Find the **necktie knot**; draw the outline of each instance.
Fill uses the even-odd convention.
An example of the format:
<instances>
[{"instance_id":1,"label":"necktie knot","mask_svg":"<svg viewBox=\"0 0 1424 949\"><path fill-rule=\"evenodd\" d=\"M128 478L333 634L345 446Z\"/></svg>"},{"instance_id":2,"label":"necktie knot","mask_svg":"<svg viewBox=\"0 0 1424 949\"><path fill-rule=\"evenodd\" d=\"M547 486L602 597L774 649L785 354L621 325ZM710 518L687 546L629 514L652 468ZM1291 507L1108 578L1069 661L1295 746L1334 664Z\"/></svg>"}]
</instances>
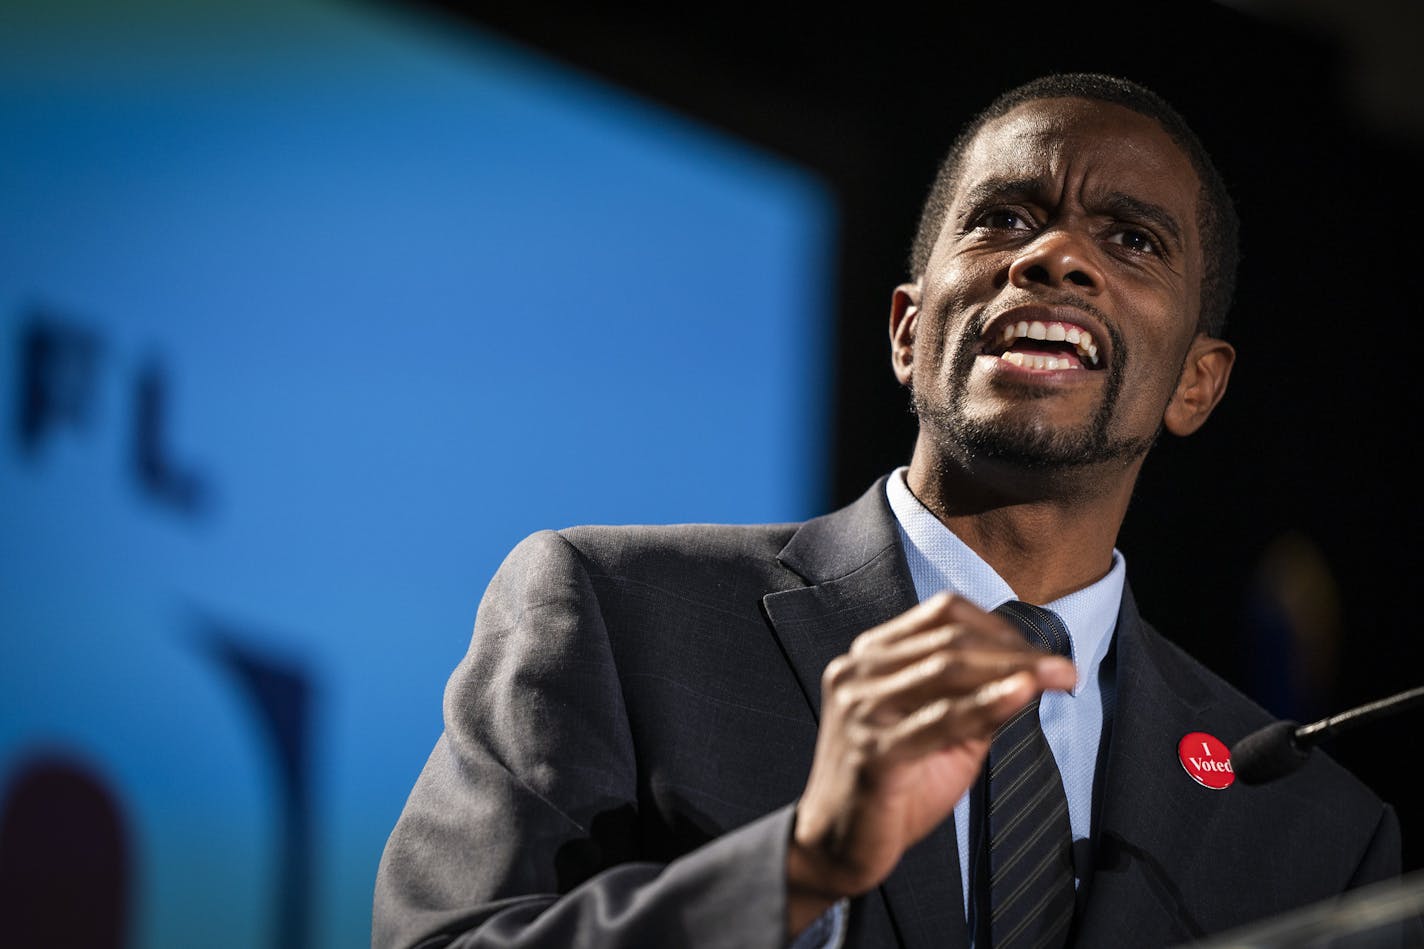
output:
<instances>
[{"instance_id":1,"label":"necktie knot","mask_svg":"<svg viewBox=\"0 0 1424 949\"><path fill-rule=\"evenodd\" d=\"M1051 610L1018 600L1010 600L995 609L994 613L1003 616L1019 629L1029 643L1056 655L1072 658L1072 642L1067 629L1061 618Z\"/></svg>"}]
</instances>

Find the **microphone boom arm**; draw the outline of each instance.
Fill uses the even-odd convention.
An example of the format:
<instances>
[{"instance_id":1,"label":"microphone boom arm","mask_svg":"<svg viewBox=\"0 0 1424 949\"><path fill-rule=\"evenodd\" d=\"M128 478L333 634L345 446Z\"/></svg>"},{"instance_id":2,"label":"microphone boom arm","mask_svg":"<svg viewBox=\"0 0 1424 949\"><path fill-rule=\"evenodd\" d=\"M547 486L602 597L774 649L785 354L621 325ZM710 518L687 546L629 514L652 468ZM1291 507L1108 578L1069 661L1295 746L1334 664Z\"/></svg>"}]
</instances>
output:
<instances>
[{"instance_id":1,"label":"microphone boom arm","mask_svg":"<svg viewBox=\"0 0 1424 949\"><path fill-rule=\"evenodd\" d=\"M1338 714L1297 729L1294 737L1297 742L1309 746L1313 746L1338 734L1374 720L1424 703L1424 685Z\"/></svg>"}]
</instances>

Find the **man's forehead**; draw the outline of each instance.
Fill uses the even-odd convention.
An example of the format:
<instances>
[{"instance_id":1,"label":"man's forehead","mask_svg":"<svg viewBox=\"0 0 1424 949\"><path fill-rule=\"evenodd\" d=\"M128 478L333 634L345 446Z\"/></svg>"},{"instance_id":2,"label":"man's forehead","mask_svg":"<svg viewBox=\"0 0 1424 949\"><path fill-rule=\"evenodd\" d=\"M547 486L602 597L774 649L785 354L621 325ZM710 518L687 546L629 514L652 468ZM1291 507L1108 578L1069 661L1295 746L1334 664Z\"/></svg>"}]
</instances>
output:
<instances>
[{"instance_id":1,"label":"man's forehead","mask_svg":"<svg viewBox=\"0 0 1424 949\"><path fill-rule=\"evenodd\" d=\"M1031 100L984 124L968 147L958 178L956 200L993 179L1019 182L1075 175L1083 177L1086 186L1128 188L1160 201L1174 198L1186 208L1193 207L1200 187L1198 176L1185 152L1155 119L1120 105L1081 99L1058 98Z\"/></svg>"}]
</instances>

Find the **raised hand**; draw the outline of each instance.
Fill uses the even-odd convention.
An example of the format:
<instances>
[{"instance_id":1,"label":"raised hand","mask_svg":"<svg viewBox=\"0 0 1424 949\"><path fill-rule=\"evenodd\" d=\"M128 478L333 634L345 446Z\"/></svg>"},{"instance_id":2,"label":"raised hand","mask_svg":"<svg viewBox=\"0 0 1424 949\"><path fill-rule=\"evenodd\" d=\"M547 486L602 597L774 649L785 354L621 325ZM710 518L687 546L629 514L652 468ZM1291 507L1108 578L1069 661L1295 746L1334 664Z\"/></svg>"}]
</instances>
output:
<instances>
[{"instance_id":1,"label":"raised hand","mask_svg":"<svg viewBox=\"0 0 1424 949\"><path fill-rule=\"evenodd\" d=\"M1070 661L1035 650L1011 624L952 594L941 594L856 638L848 652L829 663L822 677L822 718L809 780L797 807L795 829L788 853L788 931L798 933L838 898L861 894L884 881L906 851L948 816L982 769L995 729L1044 690L1073 688L1076 673Z\"/></svg>"}]
</instances>

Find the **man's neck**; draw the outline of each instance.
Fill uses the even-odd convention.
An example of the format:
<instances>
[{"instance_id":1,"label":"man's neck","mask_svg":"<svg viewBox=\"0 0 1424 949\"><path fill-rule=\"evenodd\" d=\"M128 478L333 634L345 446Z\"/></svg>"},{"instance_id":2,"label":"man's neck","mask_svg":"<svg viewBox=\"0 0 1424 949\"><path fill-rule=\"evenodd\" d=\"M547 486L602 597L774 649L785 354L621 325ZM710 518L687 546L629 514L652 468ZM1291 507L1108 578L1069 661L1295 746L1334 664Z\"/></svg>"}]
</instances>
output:
<instances>
[{"instance_id":1,"label":"man's neck","mask_svg":"<svg viewBox=\"0 0 1424 949\"><path fill-rule=\"evenodd\" d=\"M995 472L993 478L953 465L927 462L921 444L911 462L906 484L919 501L1007 582L1022 600L1041 605L1082 588L1102 578L1111 567L1113 548L1142 459L1107 471L1077 472L1070 478L1040 473Z\"/></svg>"}]
</instances>

